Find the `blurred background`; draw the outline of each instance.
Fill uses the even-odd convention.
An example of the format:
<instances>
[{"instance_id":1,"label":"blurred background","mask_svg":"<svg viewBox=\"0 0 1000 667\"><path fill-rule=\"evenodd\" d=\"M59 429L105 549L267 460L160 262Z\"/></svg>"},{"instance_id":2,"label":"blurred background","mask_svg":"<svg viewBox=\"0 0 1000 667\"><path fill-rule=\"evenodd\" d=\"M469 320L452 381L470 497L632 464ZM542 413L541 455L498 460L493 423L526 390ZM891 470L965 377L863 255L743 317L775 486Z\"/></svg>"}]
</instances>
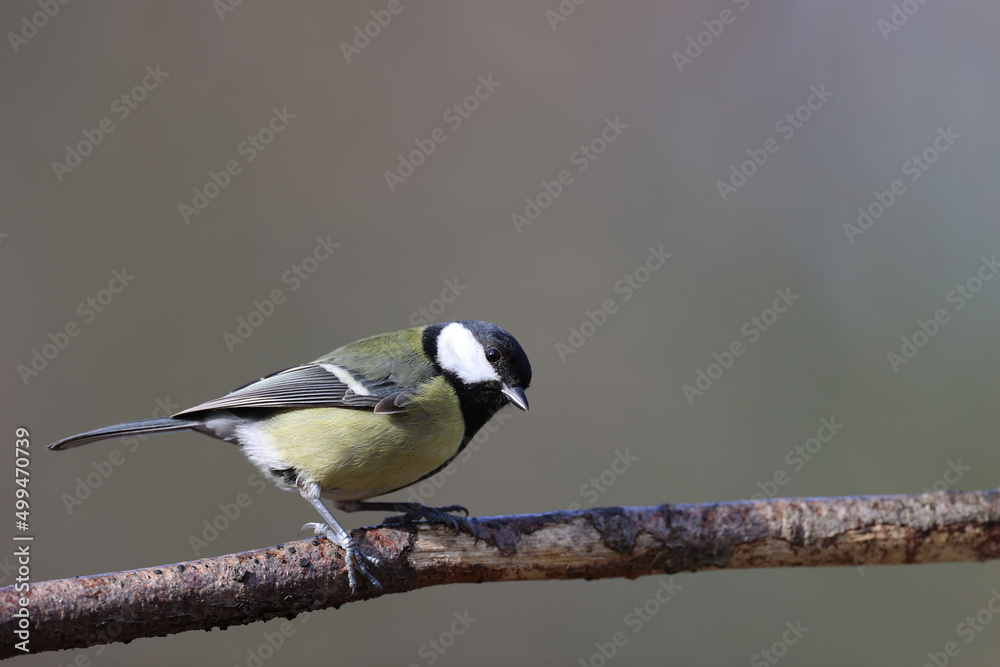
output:
<instances>
[{"instance_id":1,"label":"blurred background","mask_svg":"<svg viewBox=\"0 0 1000 667\"><path fill-rule=\"evenodd\" d=\"M461 503L480 516L578 507L720 501L752 497L911 493L940 488L982 489L997 484L998 271L998 6L977 1L581 3L260 2L70 3L19 0L3 4L0 267L4 373L0 391L8 443L16 425L30 428L34 580L158 565L283 543L316 514L301 498L263 483L235 448L193 433L102 443L56 455L42 446L72 433L188 407L364 336L434 321L471 318L493 321L516 335L532 360L531 413L508 412L449 475L419 489L431 504ZM671 577L676 593L667 604L647 605L667 578L442 586L268 623L20 658L24 665L232 664L603 665L599 647L622 630L627 639L608 664L924 664L954 641L952 665L992 663L1000 641L988 603L1000 584L1000 564L975 564L685 573ZM0 557L0 585L12 584L11 555ZM382 516L344 515L348 527L375 524ZM251 500L233 520L222 513L243 494ZM8 458L1 487L13 489L13 457Z\"/></svg>"}]
</instances>

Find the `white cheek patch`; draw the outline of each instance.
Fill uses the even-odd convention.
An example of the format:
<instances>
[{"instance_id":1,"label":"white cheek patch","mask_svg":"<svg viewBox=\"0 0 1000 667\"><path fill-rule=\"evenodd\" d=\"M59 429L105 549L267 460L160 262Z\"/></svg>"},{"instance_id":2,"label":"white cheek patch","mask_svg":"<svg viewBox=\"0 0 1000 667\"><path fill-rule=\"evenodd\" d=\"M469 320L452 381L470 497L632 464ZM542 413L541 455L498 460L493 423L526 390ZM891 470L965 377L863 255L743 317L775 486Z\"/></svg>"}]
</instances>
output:
<instances>
[{"instance_id":1,"label":"white cheek patch","mask_svg":"<svg viewBox=\"0 0 1000 667\"><path fill-rule=\"evenodd\" d=\"M475 338L472 333L459 323L451 323L441 330L438 341L437 359L442 368L457 375L462 382L469 384L494 380L500 381L500 377L491 364L487 361L483 347Z\"/></svg>"}]
</instances>

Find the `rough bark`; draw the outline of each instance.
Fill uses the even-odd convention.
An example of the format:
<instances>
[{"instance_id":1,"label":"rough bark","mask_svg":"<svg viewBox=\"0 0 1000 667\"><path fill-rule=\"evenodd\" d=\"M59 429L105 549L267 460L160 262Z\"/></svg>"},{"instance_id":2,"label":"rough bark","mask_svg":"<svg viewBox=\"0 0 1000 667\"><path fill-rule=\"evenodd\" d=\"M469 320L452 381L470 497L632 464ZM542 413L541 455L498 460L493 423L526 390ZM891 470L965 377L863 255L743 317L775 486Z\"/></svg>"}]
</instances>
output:
<instances>
[{"instance_id":1,"label":"rough bark","mask_svg":"<svg viewBox=\"0 0 1000 667\"><path fill-rule=\"evenodd\" d=\"M305 540L247 552L137 570L33 583L30 588L30 649L31 653L88 646L285 617L390 593L443 584L517 580L628 577L709 569L808 566L846 566L990 560L1000 556L1000 492L934 492L920 495L767 500L689 505L596 508L591 510L476 519L480 540L444 527L422 524L361 529L353 533L363 552L379 556L384 564L374 571L385 589L382 594L362 581L354 595L348 587L342 551L323 539ZM19 655L13 612L22 593L11 587L0 589L0 657Z\"/></svg>"}]
</instances>

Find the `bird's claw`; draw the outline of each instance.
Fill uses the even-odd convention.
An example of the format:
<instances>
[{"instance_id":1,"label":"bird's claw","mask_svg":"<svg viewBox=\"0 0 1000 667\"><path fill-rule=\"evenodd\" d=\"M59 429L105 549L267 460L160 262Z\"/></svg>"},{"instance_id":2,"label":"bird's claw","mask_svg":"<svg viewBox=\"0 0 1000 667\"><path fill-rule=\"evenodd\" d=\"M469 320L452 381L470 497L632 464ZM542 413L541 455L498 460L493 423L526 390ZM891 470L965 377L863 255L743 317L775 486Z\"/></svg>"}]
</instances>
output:
<instances>
[{"instance_id":1,"label":"bird's claw","mask_svg":"<svg viewBox=\"0 0 1000 667\"><path fill-rule=\"evenodd\" d=\"M357 578L356 571L360 571L372 586L380 591L384 590L376 577L369 572L365 562L373 567L379 567L383 562L378 557L365 555L358 548L356 543L350 535L346 535L346 539L342 539L331 527L326 524L317 522L312 522L304 524L299 532L299 536L308 529L312 529L316 535L322 535L345 550L345 564L352 595L357 589Z\"/></svg>"},{"instance_id":2,"label":"bird's claw","mask_svg":"<svg viewBox=\"0 0 1000 667\"><path fill-rule=\"evenodd\" d=\"M388 517L383 522L390 525L405 525L423 519L431 523L438 523L445 524L451 527L459 534L463 529L478 540L479 536L474 522L468 518L469 512L465 507L458 505L452 505L438 508L421 505L406 507L403 515ZM462 512L464 516L453 516L453 512Z\"/></svg>"}]
</instances>

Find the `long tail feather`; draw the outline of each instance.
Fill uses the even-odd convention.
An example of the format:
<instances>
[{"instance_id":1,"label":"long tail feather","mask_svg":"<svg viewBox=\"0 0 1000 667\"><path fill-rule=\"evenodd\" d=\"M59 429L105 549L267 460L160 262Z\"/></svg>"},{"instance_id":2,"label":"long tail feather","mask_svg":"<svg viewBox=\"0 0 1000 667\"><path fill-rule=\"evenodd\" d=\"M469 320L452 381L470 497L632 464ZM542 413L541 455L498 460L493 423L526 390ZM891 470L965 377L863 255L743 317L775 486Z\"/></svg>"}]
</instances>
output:
<instances>
[{"instance_id":1,"label":"long tail feather","mask_svg":"<svg viewBox=\"0 0 1000 667\"><path fill-rule=\"evenodd\" d=\"M82 433L62 439L49 445L48 449L59 450L71 448L101 440L145 433L157 433L188 430L201 425L200 421L169 418L158 418L122 423Z\"/></svg>"}]
</instances>

